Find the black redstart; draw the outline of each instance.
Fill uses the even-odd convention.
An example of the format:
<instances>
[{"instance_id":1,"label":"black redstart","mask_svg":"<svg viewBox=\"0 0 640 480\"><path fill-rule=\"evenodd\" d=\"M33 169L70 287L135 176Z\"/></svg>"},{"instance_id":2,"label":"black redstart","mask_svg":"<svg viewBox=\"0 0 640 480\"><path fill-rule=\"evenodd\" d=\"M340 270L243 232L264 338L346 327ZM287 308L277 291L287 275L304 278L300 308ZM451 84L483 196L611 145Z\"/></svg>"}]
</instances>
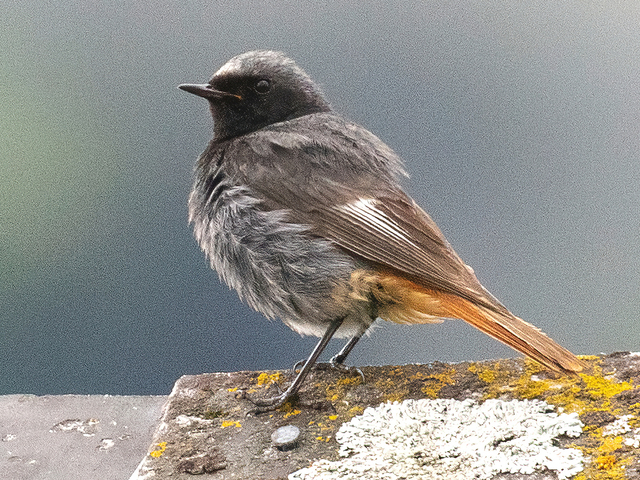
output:
<instances>
[{"instance_id":1,"label":"black redstart","mask_svg":"<svg viewBox=\"0 0 640 480\"><path fill-rule=\"evenodd\" d=\"M302 69L280 52L251 51L232 58L205 84L185 84L178 87L208 100L214 123L214 137L197 161L194 186L189 198L189 214L197 240L219 276L251 306L269 318L279 317L297 333L322 337L289 389L274 398L252 400L262 411L278 407L295 393L332 336L351 338L331 362L341 369L348 353L377 318L404 324L437 322L444 317L461 319L558 373L574 373L582 370L582 362L533 326L512 314L479 283L472 269L459 258L431 218L402 189L398 179L406 175L399 157L374 134L334 113L319 88Z\"/></svg>"}]
</instances>

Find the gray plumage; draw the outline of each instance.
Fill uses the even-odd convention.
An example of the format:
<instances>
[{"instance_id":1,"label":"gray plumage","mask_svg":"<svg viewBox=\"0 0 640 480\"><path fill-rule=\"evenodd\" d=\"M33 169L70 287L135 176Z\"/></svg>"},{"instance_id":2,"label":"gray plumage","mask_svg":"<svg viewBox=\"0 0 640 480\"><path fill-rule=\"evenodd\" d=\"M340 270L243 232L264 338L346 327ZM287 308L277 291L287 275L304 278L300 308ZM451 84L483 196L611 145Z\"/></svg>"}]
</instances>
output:
<instances>
[{"instance_id":1,"label":"gray plumage","mask_svg":"<svg viewBox=\"0 0 640 480\"><path fill-rule=\"evenodd\" d=\"M189 200L190 221L194 223L195 235L220 277L252 307L270 318L278 317L298 333L322 336L331 321L340 316L347 317L336 335L342 337L364 332L376 318L375 306L371 302L350 298L349 280L353 271L365 265L363 261L346 253L311 224L313 214L334 201L346 204L356 192L345 192L341 202L336 191L347 179L344 174L368 183L359 188L374 191L374 185L390 183L403 173L398 157L379 140L367 131L332 114L318 113L274 124L243 136L221 141L213 140L198 161L195 184ZM333 167L328 155L335 160L346 154L349 160L357 159L340 175ZM354 144L358 144L357 157L348 155Z\"/></svg>"},{"instance_id":2,"label":"gray plumage","mask_svg":"<svg viewBox=\"0 0 640 480\"><path fill-rule=\"evenodd\" d=\"M580 361L531 325L514 316L479 283L472 270L455 253L431 218L402 190L399 181L405 174L400 158L375 135L335 114L317 86L295 63L279 52L257 51L236 56L223 66L206 85L183 85L179 87L209 100L214 122L214 138L197 161L194 187L189 199L189 211L196 238L223 281L236 290L249 305L270 318L280 317L289 327L303 334L332 337L331 325L336 325L338 336L354 336L353 345L378 316L401 323L427 323L442 317L460 317L497 339L559 371L580 371Z\"/></svg>"}]
</instances>

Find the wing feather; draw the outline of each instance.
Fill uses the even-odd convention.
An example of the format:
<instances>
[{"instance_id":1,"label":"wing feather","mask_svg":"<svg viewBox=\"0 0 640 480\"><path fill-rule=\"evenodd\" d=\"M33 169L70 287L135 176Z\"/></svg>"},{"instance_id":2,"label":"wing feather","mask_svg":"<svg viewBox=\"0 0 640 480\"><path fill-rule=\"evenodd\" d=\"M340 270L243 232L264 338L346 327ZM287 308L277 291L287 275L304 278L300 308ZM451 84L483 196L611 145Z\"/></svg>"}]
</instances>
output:
<instances>
[{"instance_id":1,"label":"wing feather","mask_svg":"<svg viewBox=\"0 0 640 480\"><path fill-rule=\"evenodd\" d=\"M389 274L388 279L401 279L398 284L405 288L408 281L424 292L415 292L413 303L420 315L414 321L431 321L442 312L447 316L462 318L486 333L558 371L575 372L583 368L580 361L537 329L512 314L480 284L473 272L452 249L435 223L400 187L397 177L403 173L400 161L384 143L362 128L323 114L294 125L295 135L276 125L246 136L226 148L236 151L224 157L237 162L226 166L240 184L248 186L261 200L263 208L270 210L285 210L291 222L308 225L310 234L331 240L340 248L370 264L377 272ZM405 322L412 316L411 305L406 305L405 311L390 312L393 320Z\"/></svg>"},{"instance_id":2,"label":"wing feather","mask_svg":"<svg viewBox=\"0 0 640 480\"><path fill-rule=\"evenodd\" d=\"M237 159L236 172L242 182L263 197L265 208L289 210L291 221L309 225L311 233L334 241L337 245L364 260L408 278L425 287L454 294L498 312L508 311L478 281L470 268L465 265L448 243L435 223L401 188L397 177L403 174L400 159L381 141L361 127L323 114L315 117L319 125L300 121L292 134L276 126L249 135L227 147L231 151L224 159Z\"/></svg>"},{"instance_id":3,"label":"wing feather","mask_svg":"<svg viewBox=\"0 0 640 480\"><path fill-rule=\"evenodd\" d=\"M407 199L401 203L397 201L367 198L357 200L351 204L332 207L322 207L318 209L316 220L320 220L325 236L352 253L403 276L407 277L426 288L439 290L457 295L495 311L503 313L507 310L482 287L470 268L466 266L449 245L428 215Z\"/></svg>"}]
</instances>

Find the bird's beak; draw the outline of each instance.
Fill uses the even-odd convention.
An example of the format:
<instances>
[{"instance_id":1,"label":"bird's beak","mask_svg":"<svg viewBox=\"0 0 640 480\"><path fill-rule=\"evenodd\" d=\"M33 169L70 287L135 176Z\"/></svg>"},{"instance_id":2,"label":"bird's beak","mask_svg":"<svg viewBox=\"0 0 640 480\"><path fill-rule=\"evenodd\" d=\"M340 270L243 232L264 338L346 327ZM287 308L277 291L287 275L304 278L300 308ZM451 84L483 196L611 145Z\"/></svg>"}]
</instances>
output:
<instances>
[{"instance_id":1,"label":"bird's beak","mask_svg":"<svg viewBox=\"0 0 640 480\"><path fill-rule=\"evenodd\" d=\"M178 88L198 96L208 99L217 99L225 97L233 97L238 99L242 99L241 96L219 90L214 89L211 85L207 84L180 84Z\"/></svg>"}]
</instances>

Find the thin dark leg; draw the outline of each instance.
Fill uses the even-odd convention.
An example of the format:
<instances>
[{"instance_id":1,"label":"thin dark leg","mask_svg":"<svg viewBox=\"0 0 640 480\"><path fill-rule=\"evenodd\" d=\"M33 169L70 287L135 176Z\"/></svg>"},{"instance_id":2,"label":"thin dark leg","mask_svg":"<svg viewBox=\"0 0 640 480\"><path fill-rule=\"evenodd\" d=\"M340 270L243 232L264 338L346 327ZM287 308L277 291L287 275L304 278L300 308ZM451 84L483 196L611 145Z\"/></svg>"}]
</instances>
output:
<instances>
[{"instance_id":1,"label":"thin dark leg","mask_svg":"<svg viewBox=\"0 0 640 480\"><path fill-rule=\"evenodd\" d=\"M331 358L329 362L332 367L333 368L346 373L351 373L356 372L361 378L363 383L365 382L365 378L362 370L356 367L348 367L344 365L344 361L360 339L364 333L364 332L352 337L345 345L340 351L340 352Z\"/></svg>"},{"instance_id":2,"label":"thin dark leg","mask_svg":"<svg viewBox=\"0 0 640 480\"><path fill-rule=\"evenodd\" d=\"M344 347L340 351L340 352L331 358L330 363L334 366L343 365L346 358L355 346L362 336L363 332L352 337Z\"/></svg>"},{"instance_id":3,"label":"thin dark leg","mask_svg":"<svg viewBox=\"0 0 640 480\"><path fill-rule=\"evenodd\" d=\"M304 364L302 368L293 382L286 391L275 397L264 399L253 399L245 395L245 397L257 406L251 413L259 413L269 411L277 408L284 404L290 398L295 395L319 356L343 322L345 318L340 318L333 321Z\"/></svg>"},{"instance_id":4,"label":"thin dark leg","mask_svg":"<svg viewBox=\"0 0 640 480\"><path fill-rule=\"evenodd\" d=\"M352 369L343 365L346 358L355 346L360 339L364 334L363 332L352 337L344 346L339 352L330 359L329 363L331 367L341 371L348 371ZM297 370L306 360L301 360L295 364L292 370L294 375ZM356 369L361 376L363 376L359 369ZM364 382L364 376L363 379Z\"/></svg>"}]
</instances>

